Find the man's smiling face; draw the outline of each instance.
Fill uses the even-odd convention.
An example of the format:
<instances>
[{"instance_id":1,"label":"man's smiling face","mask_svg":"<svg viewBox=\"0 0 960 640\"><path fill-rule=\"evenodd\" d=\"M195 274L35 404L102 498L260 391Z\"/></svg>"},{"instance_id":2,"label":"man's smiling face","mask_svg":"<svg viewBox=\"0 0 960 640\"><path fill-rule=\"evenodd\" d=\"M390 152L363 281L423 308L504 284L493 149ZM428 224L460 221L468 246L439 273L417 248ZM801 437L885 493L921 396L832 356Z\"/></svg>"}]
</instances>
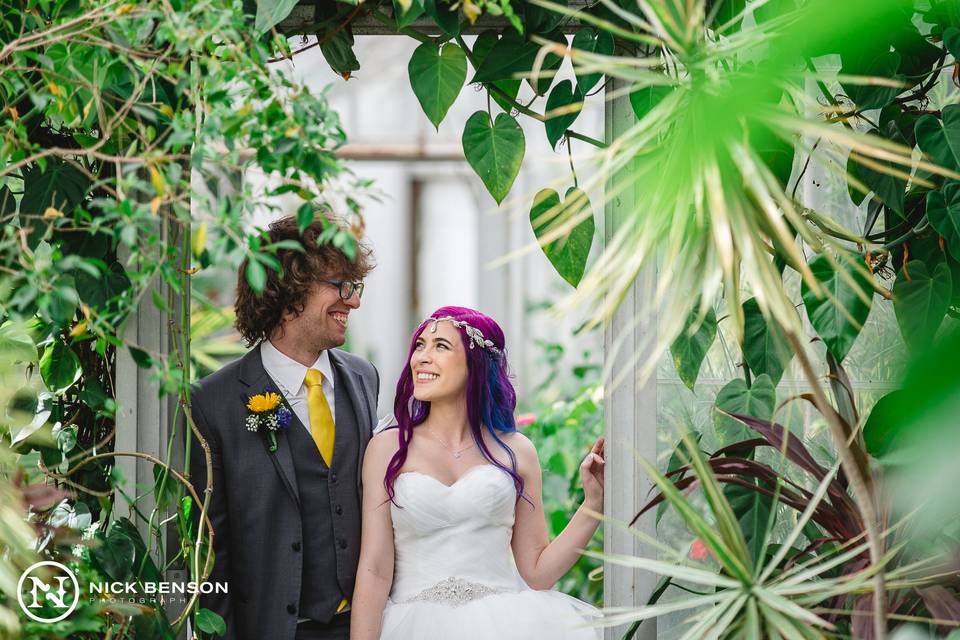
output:
<instances>
[{"instance_id":1,"label":"man's smiling face","mask_svg":"<svg viewBox=\"0 0 960 640\"><path fill-rule=\"evenodd\" d=\"M305 301L303 311L297 316L284 318L283 333L297 332L319 351L340 346L345 342L349 313L360 307L360 297L355 293L347 300L341 299L338 286L324 282L318 282L313 287ZM334 281L340 278L329 278Z\"/></svg>"}]
</instances>

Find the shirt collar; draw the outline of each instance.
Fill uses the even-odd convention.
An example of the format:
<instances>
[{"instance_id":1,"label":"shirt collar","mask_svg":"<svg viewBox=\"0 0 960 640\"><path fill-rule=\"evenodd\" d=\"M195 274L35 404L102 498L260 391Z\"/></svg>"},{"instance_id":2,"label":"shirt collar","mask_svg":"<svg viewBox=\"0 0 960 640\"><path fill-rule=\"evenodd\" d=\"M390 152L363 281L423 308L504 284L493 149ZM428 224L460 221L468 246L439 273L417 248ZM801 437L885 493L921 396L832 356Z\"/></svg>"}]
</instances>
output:
<instances>
[{"instance_id":1,"label":"shirt collar","mask_svg":"<svg viewBox=\"0 0 960 640\"><path fill-rule=\"evenodd\" d=\"M261 356L264 367L274 380L291 395L299 394L308 368L280 351L268 340L264 340L261 344ZM311 368L319 369L323 375L325 384L329 383L331 390L334 386L334 379L331 361L327 350L322 350Z\"/></svg>"}]
</instances>

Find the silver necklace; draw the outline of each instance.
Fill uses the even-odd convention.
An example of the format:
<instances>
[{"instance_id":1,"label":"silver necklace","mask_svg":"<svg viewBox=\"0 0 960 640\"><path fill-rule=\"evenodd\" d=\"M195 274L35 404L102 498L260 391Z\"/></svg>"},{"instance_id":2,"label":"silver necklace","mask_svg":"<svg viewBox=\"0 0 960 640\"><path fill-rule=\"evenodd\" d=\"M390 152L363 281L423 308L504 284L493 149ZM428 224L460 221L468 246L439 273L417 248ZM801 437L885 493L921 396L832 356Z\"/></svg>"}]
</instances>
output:
<instances>
[{"instance_id":1,"label":"silver necklace","mask_svg":"<svg viewBox=\"0 0 960 640\"><path fill-rule=\"evenodd\" d=\"M432 437L438 441L443 446L450 451L455 459L461 459L463 452L464 452L476 446L473 444L455 451L448 443L441 438L428 426L428 430Z\"/></svg>"}]
</instances>

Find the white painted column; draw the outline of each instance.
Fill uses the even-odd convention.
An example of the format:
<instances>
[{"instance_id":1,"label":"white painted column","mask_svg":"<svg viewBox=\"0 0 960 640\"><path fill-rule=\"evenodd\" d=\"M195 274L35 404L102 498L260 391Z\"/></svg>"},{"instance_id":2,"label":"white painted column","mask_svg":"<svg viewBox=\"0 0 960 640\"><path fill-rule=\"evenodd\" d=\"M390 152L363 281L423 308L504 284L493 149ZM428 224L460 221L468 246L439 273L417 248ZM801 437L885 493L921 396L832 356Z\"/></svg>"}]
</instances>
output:
<instances>
[{"instance_id":1,"label":"white painted column","mask_svg":"<svg viewBox=\"0 0 960 640\"><path fill-rule=\"evenodd\" d=\"M638 324L636 318L643 312L650 312L654 273L643 273L636 281L604 333L604 357L612 367L613 377L623 380L615 387L607 384L605 392L606 476L605 514L623 522L629 522L639 509L652 484L636 463L635 453L655 462L657 450L657 401L656 376L652 375L645 383L639 384L638 368L648 355L635 356L638 349L653 342L649 338L656 329L656 314L652 313ZM642 606L646 603L657 582L655 575L605 562L604 569L604 606ZM625 189L605 204L602 236L606 244L623 220L628 220L635 205L635 190ZM627 92L622 95L606 102L605 137L608 143L636 122ZM606 553L655 557L656 552L624 530L607 525L604 530L604 549ZM643 622L635 638L645 640L656 639L656 620ZM635 525L650 535L655 535L655 509ZM619 640L630 625L605 629L605 640ZM620 91L623 85L621 81L609 80L607 92ZM611 176L610 184L632 178L624 172Z\"/></svg>"},{"instance_id":2,"label":"white painted column","mask_svg":"<svg viewBox=\"0 0 960 640\"><path fill-rule=\"evenodd\" d=\"M166 460L171 433L173 437L170 463L175 470L182 471L184 467L184 438L182 414L177 413L178 397L172 396L160 397L158 386L147 369L138 368L127 348L121 348L116 353L116 397L118 405L115 451L146 453L160 460ZM172 340L179 338L171 329L179 326L182 305L187 305L187 324L189 324L189 283L181 295L170 295L170 288L157 276L151 288L170 305L170 312L161 311L154 303L150 291L144 296L137 310L128 318L123 335L125 343L136 346L152 354L159 354L165 357L172 353ZM139 458L121 456L116 458L116 465L124 479L123 490L132 498L138 497L137 510L147 519L155 507L153 462ZM161 569L179 551L179 543L174 526L161 527L161 538L167 557L160 558L152 554ZM163 229L164 245L182 246L182 227L171 225ZM132 513L131 518L149 549L156 549L146 521ZM186 581L189 574L175 566L163 575L167 581ZM116 515L127 515L127 502L118 495L115 502ZM173 603L166 608L171 620L182 611L182 603ZM153 523L156 527L171 514L161 511L154 516ZM124 263L128 257L121 249L120 260ZM189 353L183 357L189 361Z\"/></svg>"}]
</instances>

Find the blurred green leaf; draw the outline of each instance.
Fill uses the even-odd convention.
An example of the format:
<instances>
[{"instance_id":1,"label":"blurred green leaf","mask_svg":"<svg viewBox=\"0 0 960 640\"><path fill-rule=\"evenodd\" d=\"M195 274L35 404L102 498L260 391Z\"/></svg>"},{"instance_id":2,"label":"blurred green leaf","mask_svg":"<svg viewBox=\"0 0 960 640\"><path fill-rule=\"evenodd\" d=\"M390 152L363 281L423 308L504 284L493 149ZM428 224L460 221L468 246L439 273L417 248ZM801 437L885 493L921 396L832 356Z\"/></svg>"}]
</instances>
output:
<instances>
[{"instance_id":1,"label":"blurred green leaf","mask_svg":"<svg viewBox=\"0 0 960 640\"><path fill-rule=\"evenodd\" d=\"M256 0L255 31L257 35L262 35L279 23L289 15L297 4L298 0Z\"/></svg>"},{"instance_id":2,"label":"blurred green leaf","mask_svg":"<svg viewBox=\"0 0 960 640\"><path fill-rule=\"evenodd\" d=\"M904 408L910 407L909 399L903 391L895 390L879 399L873 407L863 430L863 435L867 452L873 457L878 458L882 457L895 448L901 429L909 423L910 415L904 415Z\"/></svg>"},{"instance_id":3,"label":"blurred green leaf","mask_svg":"<svg viewBox=\"0 0 960 640\"><path fill-rule=\"evenodd\" d=\"M70 347L57 339L45 349L39 363L40 372L45 384L51 393L58 394L62 393L74 384L80 378L82 371L79 359Z\"/></svg>"},{"instance_id":4,"label":"blurred green leaf","mask_svg":"<svg viewBox=\"0 0 960 640\"><path fill-rule=\"evenodd\" d=\"M848 81L841 83L846 93L860 110L865 110L883 107L892 102L902 89L899 88L866 83L862 81ZM844 63L841 73L850 75L902 80L897 73L901 63L901 55L896 52L890 51L874 56L869 56L863 66L857 64L850 66L846 57Z\"/></svg>"},{"instance_id":5,"label":"blurred green leaf","mask_svg":"<svg viewBox=\"0 0 960 640\"><path fill-rule=\"evenodd\" d=\"M245 277L248 283L258 296L265 288L267 276L265 268L254 254L247 262L245 273Z\"/></svg>"},{"instance_id":6,"label":"blurred green leaf","mask_svg":"<svg viewBox=\"0 0 960 640\"><path fill-rule=\"evenodd\" d=\"M148 369L153 366L153 360L149 353L137 347L131 346L128 347L132 358L137 366L141 368Z\"/></svg>"},{"instance_id":7,"label":"blurred green leaf","mask_svg":"<svg viewBox=\"0 0 960 640\"><path fill-rule=\"evenodd\" d=\"M630 102L637 119L641 120L669 94L673 91L672 87L660 85L652 85L652 86L640 88L632 92L629 97Z\"/></svg>"}]
</instances>

